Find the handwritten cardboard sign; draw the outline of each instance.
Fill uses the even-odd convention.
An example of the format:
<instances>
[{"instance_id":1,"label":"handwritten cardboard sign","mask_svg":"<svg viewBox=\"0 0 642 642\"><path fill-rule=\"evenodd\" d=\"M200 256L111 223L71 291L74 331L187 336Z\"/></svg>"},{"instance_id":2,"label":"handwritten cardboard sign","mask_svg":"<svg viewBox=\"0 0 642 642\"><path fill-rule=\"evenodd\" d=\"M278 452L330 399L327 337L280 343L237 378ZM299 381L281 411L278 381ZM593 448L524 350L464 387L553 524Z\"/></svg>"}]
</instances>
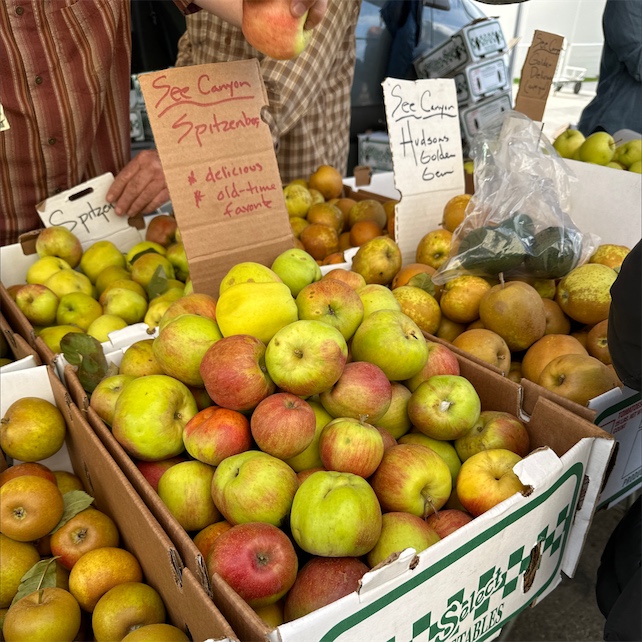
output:
<instances>
[{"instance_id":1,"label":"handwritten cardboard sign","mask_svg":"<svg viewBox=\"0 0 642 642\"><path fill-rule=\"evenodd\" d=\"M565 37L543 31L535 30L532 43L527 53L522 69L518 92L515 102L515 110L524 114L536 122L542 120L559 57Z\"/></svg>"},{"instance_id":2,"label":"handwritten cardboard sign","mask_svg":"<svg viewBox=\"0 0 642 642\"><path fill-rule=\"evenodd\" d=\"M257 60L253 60L175 68L139 76L140 83L190 267L190 274L195 291L217 296L220 281L232 266L243 261L254 261L269 265L284 250L293 247L293 239L269 127L261 118L260 111L268 102Z\"/></svg>"},{"instance_id":3,"label":"handwritten cardboard sign","mask_svg":"<svg viewBox=\"0 0 642 642\"><path fill-rule=\"evenodd\" d=\"M101 240L108 240L114 243L121 251L125 251L141 240L140 233L129 224L128 218L116 215L114 205L107 201L106 194L114 179L113 174L106 173L45 200L37 206L37 211L45 227L57 226L61 225L66 227L76 235L85 250L90 245Z\"/></svg>"},{"instance_id":4,"label":"handwritten cardboard sign","mask_svg":"<svg viewBox=\"0 0 642 642\"><path fill-rule=\"evenodd\" d=\"M402 197L396 208L395 225L395 239L401 250L404 263L414 262L418 242L425 233L437 228L441 220L444 206L449 199L465 192L460 125L455 84L453 79L428 79L409 81L387 78L383 83L386 114L392 152L395 185Z\"/></svg>"}]
</instances>

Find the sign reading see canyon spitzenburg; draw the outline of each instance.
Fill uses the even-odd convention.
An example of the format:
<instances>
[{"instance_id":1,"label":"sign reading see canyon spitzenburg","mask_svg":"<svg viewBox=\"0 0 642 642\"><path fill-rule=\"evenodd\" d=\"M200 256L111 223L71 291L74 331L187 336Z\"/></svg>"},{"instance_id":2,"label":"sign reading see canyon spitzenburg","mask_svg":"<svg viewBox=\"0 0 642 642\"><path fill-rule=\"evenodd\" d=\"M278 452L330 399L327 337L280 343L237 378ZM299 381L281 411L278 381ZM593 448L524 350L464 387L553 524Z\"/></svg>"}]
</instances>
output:
<instances>
[{"instance_id":1,"label":"sign reading see canyon spitzenburg","mask_svg":"<svg viewBox=\"0 0 642 642\"><path fill-rule=\"evenodd\" d=\"M190 267L190 275L195 291L217 296L219 283L227 271L237 263L249 260L269 265L282 251L293 247L293 239L269 127L261 118L260 112L268 103L257 60L175 68L143 75L139 78L155 140L161 159L175 214L182 236Z\"/></svg>"}]
</instances>

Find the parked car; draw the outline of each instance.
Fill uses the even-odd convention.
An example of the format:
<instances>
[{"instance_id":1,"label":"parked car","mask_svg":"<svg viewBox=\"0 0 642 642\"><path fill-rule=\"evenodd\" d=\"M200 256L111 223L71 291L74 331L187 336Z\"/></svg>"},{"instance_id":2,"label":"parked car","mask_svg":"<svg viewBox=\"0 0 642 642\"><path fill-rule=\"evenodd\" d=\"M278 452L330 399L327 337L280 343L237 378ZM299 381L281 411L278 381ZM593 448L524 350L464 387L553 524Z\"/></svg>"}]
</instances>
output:
<instances>
[{"instance_id":1,"label":"parked car","mask_svg":"<svg viewBox=\"0 0 642 642\"><path fill-rule=\"evenodd\" d=\"M387 0L363 0L356 30L356 58L355 71L351 94L351 114L350 151L348 165L348 175L352 175L352 170L358 161L357 144L357 135L369 131L386 131L386 124L383 94L381 83L385 79L392 42L392 37L381 17L380 10ZM424 0L423 4L420 42L415 50L416 56L440 44L473 20L487 16L470 0Z\"/></svg>"}]
</instances>

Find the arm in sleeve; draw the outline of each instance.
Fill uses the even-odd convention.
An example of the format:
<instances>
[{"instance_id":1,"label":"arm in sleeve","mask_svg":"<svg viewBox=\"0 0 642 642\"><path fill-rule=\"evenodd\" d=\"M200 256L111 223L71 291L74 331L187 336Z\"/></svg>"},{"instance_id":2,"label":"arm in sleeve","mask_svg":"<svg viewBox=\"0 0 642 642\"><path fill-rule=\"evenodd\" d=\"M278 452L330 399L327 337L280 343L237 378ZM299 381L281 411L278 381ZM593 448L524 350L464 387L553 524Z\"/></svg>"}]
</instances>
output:
<instances>
[{"instance_id":1,"label":"arm in sleeve","mask_svg":"<svg viewBox=\"0 0 642 642\"><path fill-rule=\"evenodd\" d=\"M638 0L609 0L606 5L603 18L604 36L610 47L615 51L618 58L626 67L630 75L638 82L642 82L642 3Z\"/></svg>"},{"instance_id":2,"label":"arm in sleeve","mask_svg":"<svg viewBox=\"0 0 642 642\"><path fill-rule=\"evenodd\" d=\"M177 57L175 65L178 67L186 66L190 66L194 64L193 58L192 45L189 33L189 27L178 41L178 46Z\"/></svg>"}]
</instances>

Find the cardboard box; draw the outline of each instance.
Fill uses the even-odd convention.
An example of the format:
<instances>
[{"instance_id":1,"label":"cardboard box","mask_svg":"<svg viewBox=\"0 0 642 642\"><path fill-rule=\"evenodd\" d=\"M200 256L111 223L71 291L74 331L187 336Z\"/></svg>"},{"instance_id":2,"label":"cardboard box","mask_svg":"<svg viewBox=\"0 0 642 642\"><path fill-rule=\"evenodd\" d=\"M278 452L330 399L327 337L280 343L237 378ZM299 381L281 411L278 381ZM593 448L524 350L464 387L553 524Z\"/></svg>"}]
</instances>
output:
<instances>
[{"instance_id":1,"label":"cardboard box","mask_svg":"<svg viewBox=\"0 0 642 642\"><path fill-rule=\"evenodd\" d=\"M475 21L464 27L439 46L419 56L414 62L416 73L419 78L439 78L450 77L470 64L481 61L488 57L506 52L507 46L499 20L495 18L487 18Z\"/></svg>"},{"instance_id":2,"label":"cardboard box","mask_svg":"<svg viewBox=\"0 0 642 642\"><path fill-rule=\"evenodd\" d=\"M475 64L470 65L454 76L456 87L458 103L463 106L475 103L496 93L510 88L511 83L508 77L508 68L505 55L501 55L495 58L487 59Z\"/></svg>"},{"instance_id":3,"label":"cardboard box","mask_svg":"<svg viewBox=\"0 0 642 642\"><path fill-rule=\"evenodd\" d=\"M56 404L63 414L67 424L66 446L54 456L41 462L55 470L67 469L79 476L88 492L95 498L94 506L112 517L118 525L121 537L121 546L134 554L140 562L146 582L155 588L163 599L168 615L168 621L191 635L194 640L236 640L236 635L206 594L189 569L184 568L175 547L159 525L89 426L50 367L40 366L34 369L2 374L0 403L2 415L11 403L24 395L28 389L30 396L38 396Z\"/></svg>"},{"instance_id":4,"label":"cardboard box","mask_svg":"<svg viewBox=\"0 0 642 642\"><path fill-rule=\"evenodd\" d=\"M358 162L360 166L369 165L373 170L388 171L392 171L392 156L389 139L387 132L382 131L362 134L358 134Z\"/></svg>"},{"instance_id":5,"label":"cardboard box","mask_svg":"<svg viewBox=\"0 0 642 642\"><path fill-rule=\"evenodd\" d=\"M6 341L10 353L13 358L12 362L0 367L0 375L19 370L37 367L41 365L41 361L35 350L27 343L23 337L14 332L2 314L0 314L0 331Z\"/></svg>"}]
</instances>

